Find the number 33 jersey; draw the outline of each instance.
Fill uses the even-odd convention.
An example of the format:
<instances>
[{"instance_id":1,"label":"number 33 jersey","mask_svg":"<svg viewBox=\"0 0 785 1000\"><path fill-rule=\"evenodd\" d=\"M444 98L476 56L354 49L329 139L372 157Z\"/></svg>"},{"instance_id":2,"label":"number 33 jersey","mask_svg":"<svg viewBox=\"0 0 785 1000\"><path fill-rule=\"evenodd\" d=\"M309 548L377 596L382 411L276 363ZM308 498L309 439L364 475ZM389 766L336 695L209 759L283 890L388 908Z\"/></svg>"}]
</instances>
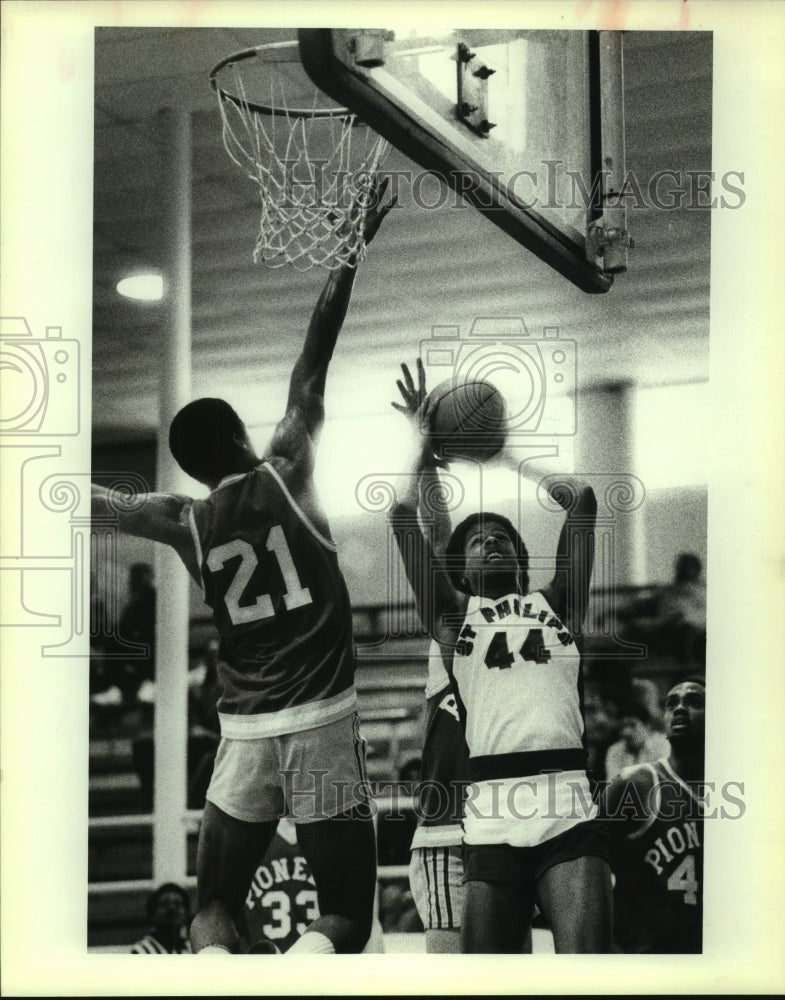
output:
<instances>
[{"instance_id":1,"label":"number 33 jersey","mask_svg":"<svg viewBox=\"0 0 785 1000\"><path fill-rule=\"evenodd\" d=\"M296 732L333 722L351 713L356 703L351 608L333 542L318 531L294 499L276 469L266 461L247 473L226 477L206 499L193 501L190 519L205 595L221 639L222 662L219 666L222 694L217 706L223 737L252 739Z\"/></svg>"},{"instance_id":2,"label":"number 33 jersey","mask_svg":"<svg viewBox=\"0 0 785 1000\"><path fill-rule=\"evenodd\" d=\"M315 882L309 866L298 845L293 828L288 821L283 821L279 826L269 849L255 873L246 899L243 913L248 943L253 944L264 938L273 942L281 952L286 952L300 937L311 922L319 916L319 910Z\"/></svg>"},{"instance_id":3,"label":"number 33 jersey","mask_svg":"<svg viewBox=\"0 0 785 1000\"><path fill-rule=\"evenodd\" d=\"M534 846L596 815L586 774L581 657L573 636L550 606L544 594L540 591L523 596L513 594L497 599L471 596L455 648L451 668L469 753L468 774L475 787L465 809L464 829L466 843L508 843L514 846Z\"/></svg>"}]
</instances>

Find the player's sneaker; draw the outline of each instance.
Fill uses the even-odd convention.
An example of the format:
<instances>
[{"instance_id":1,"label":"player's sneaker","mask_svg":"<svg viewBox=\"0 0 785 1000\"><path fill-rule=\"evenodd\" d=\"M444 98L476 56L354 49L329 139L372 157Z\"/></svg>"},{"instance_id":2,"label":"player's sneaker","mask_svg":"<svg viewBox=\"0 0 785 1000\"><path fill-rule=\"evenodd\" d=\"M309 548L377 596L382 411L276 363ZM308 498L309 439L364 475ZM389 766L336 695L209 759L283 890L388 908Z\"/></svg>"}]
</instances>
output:
<instances>
[{"instance_id":1,"label":"player's sneaker","mask_svg":"<svg viewBox=\"0 0 785 1000\"><path fill-rule=\"evenodd\" d=\"M263 954L281 954L277 946L267 939L263 938L249 946L248 953Z\"/></svg>"}]
</instances>

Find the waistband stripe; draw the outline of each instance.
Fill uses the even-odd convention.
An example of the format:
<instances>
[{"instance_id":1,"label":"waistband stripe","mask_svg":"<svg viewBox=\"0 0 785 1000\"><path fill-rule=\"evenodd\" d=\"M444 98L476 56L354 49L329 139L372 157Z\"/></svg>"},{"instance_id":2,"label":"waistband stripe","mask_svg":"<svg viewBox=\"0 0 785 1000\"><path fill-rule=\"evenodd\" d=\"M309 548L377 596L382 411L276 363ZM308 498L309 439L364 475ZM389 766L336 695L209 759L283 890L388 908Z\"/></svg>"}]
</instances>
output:
<instances>
[{"instance_id":1,"label":"waistband stripe","mask_svg":"<svg viewBox=\"0 0 785 1000\"><path fill-rule=\"evenodd\" d=\"M571 748L551 750L522 752L483 756L470 757L468 763L468 777L473 781L534 776L542 773L581 770L587 770L587 754L584 748Z\"/></svg>"}]
</instances>

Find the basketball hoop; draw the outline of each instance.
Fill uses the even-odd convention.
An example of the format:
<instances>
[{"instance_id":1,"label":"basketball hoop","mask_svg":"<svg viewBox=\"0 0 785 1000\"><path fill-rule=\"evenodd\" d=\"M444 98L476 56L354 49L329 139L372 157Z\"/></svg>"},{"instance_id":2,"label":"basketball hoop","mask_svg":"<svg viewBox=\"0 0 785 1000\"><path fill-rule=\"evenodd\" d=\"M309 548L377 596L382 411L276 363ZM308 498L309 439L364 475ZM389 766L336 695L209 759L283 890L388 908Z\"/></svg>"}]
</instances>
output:
<instances>
[{"instance_id":1,"label":"basketball hoop","mask_svg":"<svg viewBox=\"0 0 785 1000\"><path fill-rule=\"evenodd\" d=\"M230 158L258 186L261 203L260 226L253 254L254 260L272 268L289 264L302 271L318 265L330 269L361 262L365 253L364 230L374 177L388 150L388 143L362 123L351 111L334 103L315 88L301 67L297 40L262 45L233 54L216 64L209 77L217 95L221 115L223 143Z\"/></svg>"}]
</instances>

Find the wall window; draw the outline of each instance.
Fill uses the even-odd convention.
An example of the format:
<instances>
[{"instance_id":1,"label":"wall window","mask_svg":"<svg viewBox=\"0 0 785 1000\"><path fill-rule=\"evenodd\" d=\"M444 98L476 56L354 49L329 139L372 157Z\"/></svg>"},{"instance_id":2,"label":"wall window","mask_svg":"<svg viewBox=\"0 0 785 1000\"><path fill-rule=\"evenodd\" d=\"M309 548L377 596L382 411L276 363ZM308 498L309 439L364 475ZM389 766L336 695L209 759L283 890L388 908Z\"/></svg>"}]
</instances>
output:
<instances>
[{"instance_id":1,"label":"wall window","mask_svg":"<svg viewBox=\"0 0 785 1000\"><path fill-rule=\"evenodd\" d=\"M708 382L699 382L639 389L636 395L634 422L634 438L636 445L636 472L645 483L647 490L705 485L708 481L710 431Z\"/></svg>"}]
</instances>

